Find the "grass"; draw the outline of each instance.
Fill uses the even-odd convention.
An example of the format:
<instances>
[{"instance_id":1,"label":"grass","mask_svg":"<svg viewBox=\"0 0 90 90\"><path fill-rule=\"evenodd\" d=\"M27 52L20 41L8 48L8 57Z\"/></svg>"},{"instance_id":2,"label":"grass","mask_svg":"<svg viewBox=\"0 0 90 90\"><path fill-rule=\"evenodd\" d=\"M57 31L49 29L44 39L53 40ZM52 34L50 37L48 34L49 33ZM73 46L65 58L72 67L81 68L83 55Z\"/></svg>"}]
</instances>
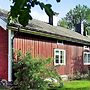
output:
<instances>
[{"instance_id":1,"label":"grass","mask_svg":"<svg viewBox=\"0 0 90 90\"><path fill-rule=\"evenodd\" d=\"M5 88L6 87L0 86L0 90L9 90Z\"/></svg>"},{"instance_id":2,"label":"grass","mask_svg":"<svg viewBox=\"0 0 90 90\"><path fill-rule=\"evenodd\" d=\"M63 84L64 82L64 87L58 90L90 90L90 81L86 80L76 80L74 81L64 81Z\"/></svg>"},{"instance_id":3,"label":"grass","mask_svg":"<svg viewBox=\"0 0 90 90\"><path fill-rule=\"evenodd\" d=\"M90 90L90 81L88 80L75 80L73 81L63 81L64 86L62 88L54 89L55 90ZM0 87L0 90L9 90L2 87Z\"/></svg>"}]
</instances>

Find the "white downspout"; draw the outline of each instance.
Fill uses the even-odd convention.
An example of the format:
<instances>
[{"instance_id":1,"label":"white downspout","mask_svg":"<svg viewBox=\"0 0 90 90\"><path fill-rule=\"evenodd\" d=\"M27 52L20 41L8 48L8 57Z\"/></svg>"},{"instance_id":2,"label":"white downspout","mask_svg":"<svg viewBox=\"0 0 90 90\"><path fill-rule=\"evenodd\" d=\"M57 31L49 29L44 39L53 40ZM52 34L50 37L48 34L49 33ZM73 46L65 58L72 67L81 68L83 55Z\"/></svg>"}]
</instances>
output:
<instances>
[{"instance_id":1,"label":"white downspout","mask_svg":"<svg viewBox=\"0 0 90 90\"><path fill-rule=\"evenodd\" d=\"M11 30L8 30L8 82L12 82L12 42L11 38L12 34L11 36Z\"/></svg>"}]
</instances>

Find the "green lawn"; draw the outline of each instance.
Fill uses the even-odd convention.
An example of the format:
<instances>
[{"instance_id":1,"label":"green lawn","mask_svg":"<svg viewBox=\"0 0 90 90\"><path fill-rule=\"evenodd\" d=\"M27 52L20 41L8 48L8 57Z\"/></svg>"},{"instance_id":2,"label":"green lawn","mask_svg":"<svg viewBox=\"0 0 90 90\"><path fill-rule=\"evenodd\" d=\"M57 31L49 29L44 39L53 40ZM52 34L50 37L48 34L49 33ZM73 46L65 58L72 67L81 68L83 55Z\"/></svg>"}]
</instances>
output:
<instances>
[{"instance_id":1,"label":"green lawn","mask_svg":"<svg viewBox=\"0 0 90 90\"><path fill-rule=\"evenodd\" d=\"M86 80L77 80L73 81L63 81L64 86L62 87L64 88L54 89L55 90L90 90L90 81ZM0 90L9 90L7 89L0 87Z\"/></svg>"},{"instance_id":2,"label":"green lawn","mask_svg":"<svg viewBox=\"0 0 90 90\"><path fill-rule=\"evenodd\" d=\"M90 90L90 81L84 80L79 81L81 80L79 80L75 81L77 80L73 81L64 81L63 84L64 82L64 87L61 89L58 90Z\"/></svg>"}]
</instances>

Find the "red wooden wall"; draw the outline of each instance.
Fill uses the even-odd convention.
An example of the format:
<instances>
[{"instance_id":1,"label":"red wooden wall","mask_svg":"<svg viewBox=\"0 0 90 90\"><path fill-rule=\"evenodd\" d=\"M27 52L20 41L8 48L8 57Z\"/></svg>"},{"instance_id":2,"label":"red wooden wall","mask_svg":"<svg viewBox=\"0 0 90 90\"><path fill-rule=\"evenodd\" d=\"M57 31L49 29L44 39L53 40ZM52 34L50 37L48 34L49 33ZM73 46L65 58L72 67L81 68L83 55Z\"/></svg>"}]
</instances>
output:
<instances>
[{"instance_id":1,"label":"red wooden wall","mask_svg":"<svg viewBox=\"0 0 90 90\"><path fill-rule=\"evenodd\" d=\"M58 46L57 41L58 40L51 39L44 37L37 36L33 35L20 33L20 34L17 35L14 40L14 51L21 50L23 54L24 52L24 55L27 51L31 51L32 56L34 57L41 56L39 57L44 57L48 58L46 57L52 57L53 59L54 53L54 49L57 48L66 50L66 65L62 66L57 66L56 69L57 67L57 71L58 73L63 75L70 74L74 73L74 71L79 70L83 70L83 61L82 59L83 55L82 57L83 53L82 55L83 51L83 46L79 45L75 45L75 43L73 43L65 42L63 45L59 44Z\"/></svg>"},{"instance_id":2,"label":"red wooden wall","mask_svg":"<svg viewBox=\"0 0 90 90\"><path fill-rule=\"evenodd\" d=\"M0 78L2 79L6 79L7 81L8 73L8 32L2 28L0 26Z\"/></svg>"}]
</instances>

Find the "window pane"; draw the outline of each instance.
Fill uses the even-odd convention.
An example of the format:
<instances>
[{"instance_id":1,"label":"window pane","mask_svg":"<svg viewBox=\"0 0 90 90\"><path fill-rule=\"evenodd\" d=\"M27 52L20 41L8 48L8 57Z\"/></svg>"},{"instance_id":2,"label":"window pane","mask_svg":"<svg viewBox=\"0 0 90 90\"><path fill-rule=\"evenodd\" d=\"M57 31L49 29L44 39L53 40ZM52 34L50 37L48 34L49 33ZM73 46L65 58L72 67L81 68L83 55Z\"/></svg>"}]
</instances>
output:
<instances>
[{"instance_id":1,"label":"window pane","mask_svg":"<svg viewBox=\"0 0 90 90\"><path fill-rule=\"evenodd\" d=\"M84 63L87 63L87 54L85 52L84 57Z\"/></svg>"},{"instance_id":2,"label":"window pane","mask_svg":"<svg viewBox=\"0 0 90 90\"><path fill-rule=\"evenodd\" d=\"M59 50L56 50L56 54L59 54Z\"/></svg>"},{"instance_id":3,"label":"window pane","mask_svg":"<svg viewBox=\"0 0 90 90\"><path fill-rule=\"evenodd\" d=\"M60 60L60 63L62 63L62 60Z\"/></svg>"},{"instance_id":4,"label":"window pane","mask_svg":"<svg viewBox=\"0 0 90 90\"><path fill-rule=\"evenodd\" d=\"M88 54L88 63L90 63L90 54Z\"/></svg>"},{"instance_id":5,"label":"window pane","mask_svg":"<svg viewBox=\"0 0 90 90\"><path fill-rule=\"evenodd\" d=\"M64 55L62 58L62 63L64 63Z\"/></svg>"},{"instance_id":6,"label":"window pane","mask_svg":"<svg viewBox=\"0 0 90 90\"><path fill-rule=\"evenodd\" d=\"M60 51L60 63L64 63L64 51Z\"/></svg>"},{"instance_id":7,"label":"window pane","mask_svg":"<svg viewBox=\"0 0 90 90\"><path fill-rule=\"evenodd\" d=\"M59 63L59 55L56 55L55 60L56 63Z\"/></svg>"}]
</instances>

